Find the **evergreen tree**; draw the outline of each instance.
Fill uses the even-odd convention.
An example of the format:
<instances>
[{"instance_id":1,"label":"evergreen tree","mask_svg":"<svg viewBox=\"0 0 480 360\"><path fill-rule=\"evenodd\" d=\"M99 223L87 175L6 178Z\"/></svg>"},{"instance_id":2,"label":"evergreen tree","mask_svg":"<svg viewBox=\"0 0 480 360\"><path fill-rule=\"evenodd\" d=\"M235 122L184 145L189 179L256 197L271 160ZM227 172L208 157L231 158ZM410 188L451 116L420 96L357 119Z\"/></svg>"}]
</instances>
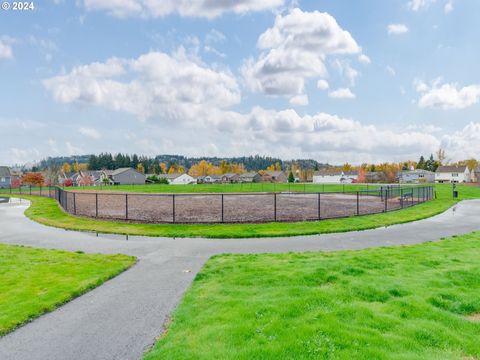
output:
<instances>
[{"instance_id":1,"label":"evergreen tree","mask_svg":"<svg viewBox=\"0 0 480 360\"><path fill-rule=\"evenodd\" d=\"M422 155L419 160L417 164L416 169L425 169L426 167L425 159L424 159L423 155Z\"/></svg>"},{"instance_id":2,"label":"evergreen tree","mask_svg":"<svg viewBox=\"0 0 480 360\"><path fill-rule=\"evenodd\" d=\"M130 163L130 165L131 167L136 169L139 163L139 160L137 154L134 154L132 157L132 159Z\"/></svg>"},{"instance_id":3,"label":"evergreen tree","mask_svg":"<svg viewBox=\"0 0 480 360\"><path fill-rule=\"evenodd\" d=\"M288 181L289 183L293 183L295 182L295 178L292 171L289 172Z\"/></svg>"}]
</instances>

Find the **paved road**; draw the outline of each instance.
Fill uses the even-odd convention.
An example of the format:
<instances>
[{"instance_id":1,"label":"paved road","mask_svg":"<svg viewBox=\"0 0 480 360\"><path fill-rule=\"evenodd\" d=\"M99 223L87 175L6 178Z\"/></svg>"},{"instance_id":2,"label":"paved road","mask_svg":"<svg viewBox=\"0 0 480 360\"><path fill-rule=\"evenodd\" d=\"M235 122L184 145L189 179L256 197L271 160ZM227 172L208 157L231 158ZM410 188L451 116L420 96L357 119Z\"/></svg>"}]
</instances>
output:
<instances>
[{"instance_id":1,"label":"paved road","mask_svg":"<svg viewBox=\"0 0 480 360\"><path fill-rule=\"evenodd\" d=\"M238 239L160 238L113 236L98 236L48 227L29 221L23 214L28 202L0 204L0 243L20 244L36 247L103 253L122 253L137 256L140 261L134 267L90 292L22 327L0 339L0 360L53 360L140 359L161 332L167 318L207 259L216 253L249 253L357 249L381 246L419 243L479 230L480 200L464 201L443 214L418 222L359 232L287 238Z\"/></svg>"}]
</instances>

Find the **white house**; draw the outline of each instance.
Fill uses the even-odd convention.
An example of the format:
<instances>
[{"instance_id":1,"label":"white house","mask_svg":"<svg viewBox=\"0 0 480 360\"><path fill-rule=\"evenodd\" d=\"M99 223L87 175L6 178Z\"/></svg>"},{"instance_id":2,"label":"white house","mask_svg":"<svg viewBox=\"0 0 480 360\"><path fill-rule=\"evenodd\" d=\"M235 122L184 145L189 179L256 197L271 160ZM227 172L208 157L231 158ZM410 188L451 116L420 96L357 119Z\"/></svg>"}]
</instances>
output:
<instances>
[{"instance_id":1,"label":"white house","mask_svg":"<svg viewBox=\"0 0 480 360\"><path fill-rule=\"evenodd\" d=\"M350 183L355 182L358 178L358 172L353 171L349 172L338 171L334 172L330 171L318 171L313 174L313 183L324 183L328 184L339 183Z\"/></svg>"},{"instance_id":2,"label":"white house","mask_svg":"<svg viewBox=\"0 0 480 360\"><path fill-rule=\"evenodd\" d=\"M174 185L187 184L196 184L197 180L193 177L185 173L181 174L179 173L176 173L172 174L162 174L158 175L159 178L163 177L167 179L169 183L170 184Z\"/></svg>"},{"instance_id":3,"label":"white house","mask_svg":"<svg viewBox=\"0 0 480 360\"><path fill-rule=\"evenodd\" d=\"M419 169L414 170L403 170L398 172L397 176L400 183L431 183L435 181L435 173L427 170Z\"/></svg>"},{"instance_id":4,"label":"white house","mask_svg":"<svg viewBox=\"0 0 480 360\"><path fill-rule=\"evenodd\" d=\"M472 176L470 171L467 166L439 166L435 174L435 182L440 183L463 183L472 181Z\"/></svg>"}]
</instances>

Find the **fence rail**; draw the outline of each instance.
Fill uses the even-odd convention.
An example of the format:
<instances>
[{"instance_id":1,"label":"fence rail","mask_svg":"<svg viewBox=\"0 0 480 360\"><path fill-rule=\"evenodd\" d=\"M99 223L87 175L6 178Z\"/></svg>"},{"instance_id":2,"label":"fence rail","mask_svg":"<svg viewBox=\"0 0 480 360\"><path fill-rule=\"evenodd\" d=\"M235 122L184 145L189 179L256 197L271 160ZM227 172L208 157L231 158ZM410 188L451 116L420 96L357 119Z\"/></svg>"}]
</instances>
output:
<instances>
[{"instance_id":1,"label":"fence rail","mask_svg":"<svg viewBox=\"0 0 480 360\"><path fill-rule=\"evenodd\" d=\"M364 215L392 211L412 206L433 199L434 195L433 186L411 186L387 185L375 189L337 192L282 192L260 193L195 193L191 194L177 193L130 193L91 191L68 191L58 187L34 188L30 187L2 189L0 193L47 196L56 199L64 210L73 215L105 219L152 223L252 223L290 221L308 221Z\"/></svg>"}]
</instances>

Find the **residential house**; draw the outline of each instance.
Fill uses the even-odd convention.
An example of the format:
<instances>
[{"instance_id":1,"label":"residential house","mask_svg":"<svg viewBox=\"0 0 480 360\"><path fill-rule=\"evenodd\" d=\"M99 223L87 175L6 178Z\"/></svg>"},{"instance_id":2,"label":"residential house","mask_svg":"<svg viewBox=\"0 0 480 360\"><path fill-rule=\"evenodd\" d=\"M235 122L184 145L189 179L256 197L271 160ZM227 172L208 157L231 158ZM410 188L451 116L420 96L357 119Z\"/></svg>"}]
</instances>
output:
<instances>
[{"instance_id":1,"label":"residential house","mask_svg":"<svg viewBox=\"0 0 480 360\"><path fill-rule=\"evenodd\" d=\"M234 173L227 173L222 175L222 183L238 183L240 179L239 175Z\"/></svg>"},{"instance_id":2,"label":"residential house","mask_svg":"<svg viewBox=\"0 0 480 360\"><path fill-rule=\"evenodd\" d=\"M421 183L431 183L435 182L435 173L427 170L419 169L414 170L402 170L397 173L398 183L414 183L416 184Z\"/></svg>"},{"instance_id":3,"label":"residential house","mask_svg":"<svg viewBox=\"0 0 480 360\"><path fill-rule=\"evenodd\" d=\"M262 182L282 183L286 183L288 182L288 178L284 172L280 171L265 171L262 177Z\"/></svg>"},{"instance_id":4,"label":"residential house","mask_svg":"<svg viewBox=\"0 0 480 360\"><path fill-rule=\"evenodd\" d=\"M11 172L9 167L4 166L0 166L0 188L6 188L11 186L12 176Z\"/></svg>"},{"instance_id":5,"label":"residential house","mask_svg":"<svg viewBox=\"0 0 480 360\"><path fill-rule=\"evenodd\" d=\"M343 176L343 172L341 171L315 171L313 175L313 183L341 183L341 180Z\"/></svg>"},{"instance_id":6,"label":"residential house","mask_svg":"<svg viewBox=\"0 0 480 360\"><path fill-rule=\"evenodd\" d=\"M79 186L94 186L103 185L102 178L102 171L90 171L83 170L79 172L79 174L76 179L76 185Z\"/></svg>"},{"instance_id":7,"label":"residential house","mask_svg":"<svg viewBox=\"0 0 480 360\"><path fill-rule=\"evenodd\" d=\"M345 171L328 171L322 170L324 171L318 171L314 172L312 182L315 183L329 183L333 184L338 183L352 183L357 181L358 177L358 171L343 172Z\"/></svg>"},{"instance_id":8,"label":"residential house","mask_svg":"<svg viewBox=\"0 0 480 360\"><path fill-rule=\"evenodd\" d=\"M472 171L473 175L473 177L472 181L477 182L475 183L480 183L480 167L478 167Z\"/></svg>"},{"instance_id":9,"label":"residential house","mask_svg":"<svg viewBox=\"0 0 480 360\"><path fill-rule=\"evenodd\" d=\"M169 184L175 185L196 184L197 180L193 177L185 173L175 173L171 174L161 174L157 176L160 178L165 178L168 180Z\"/></svg>"},{"instance_id":10,"label":"residential house","mask_svg":"<svg viewBox=\"0 0 480 360\"><path fill-rule=\"evenodd\" d=\"M435 182L440 183L466 183L472 181L472 175L468 167L469 166L439 166L435 174Z\"/></svg>"},{"instance_id":11,"label":"residential house","mask_svg":"<svg viewBox=\"0 0 480 360\"><path fill-rule=\"evenodd\" d=\"M80 173L78 172L61 172L59 175L58 183L62 186L66 186L64 185L71 181L71 186L75 186L79 184L77 182L80 175Z\"/></svg>"},{"instance_id":12,"label":"residential house","mask_svg":"<svg viewBox=\"0 0 480 360\"><path fill-rule=\"evenodd\" d=\"M262 176L257 172L248 172L239 175L239 182L244 183L254 183L261 182L262 180Z\"/></svg>"},{"instance_id":13,"label":"residential house","mask_svg":"<svg viewBox=\"0 0 480 360\"><path fill-rule=\"evenodd\" d=\"M211 174L213 175L208 175L203 178L203 183L206 184L218 184L222 183L222 177L219 175Z\"/></svg>"},{"instance_id":14,"label":"residential house","mask_svg":"<svg viewBox=\"0 0 480 360\"><path fill-rule=\"evenodd\" d=\"M120 168L115 170L103 170L101 176L102 182L104 182L104 179L108 179L110 184L119 185L141 184L145 184L146 177L145 174L139 172L132 168Z\"/></svg>"}]
</instances>

